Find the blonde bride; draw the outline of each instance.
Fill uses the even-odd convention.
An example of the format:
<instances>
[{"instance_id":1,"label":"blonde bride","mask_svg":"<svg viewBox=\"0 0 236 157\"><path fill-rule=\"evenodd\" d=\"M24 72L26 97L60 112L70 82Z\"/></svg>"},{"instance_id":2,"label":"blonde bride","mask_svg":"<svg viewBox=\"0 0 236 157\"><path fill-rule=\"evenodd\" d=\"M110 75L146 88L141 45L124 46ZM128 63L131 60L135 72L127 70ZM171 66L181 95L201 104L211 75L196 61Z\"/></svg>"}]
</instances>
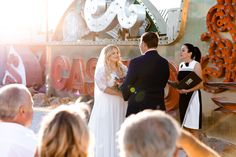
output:
<instances>
[{"instance_id":1,"label":"blonde bride","mask_svg":"<svg viewBox=\"0 0 236 157\"><path fill-rule=\"evenodd\" d=\"M104 47L101 52L96 66L95 73L95 83L94 100L94 104L89 122L89 127L94 137L94 157L119 157L118 152L116 140L117 136L116 134L125 118L127 106L127 102L124 101L121 93L117 87L117 80L124 78L127 72L127 68L123 63L122 65L120 54L120 50L117 46L113 45L109 45Z\"/></svg>"}]
</instances>

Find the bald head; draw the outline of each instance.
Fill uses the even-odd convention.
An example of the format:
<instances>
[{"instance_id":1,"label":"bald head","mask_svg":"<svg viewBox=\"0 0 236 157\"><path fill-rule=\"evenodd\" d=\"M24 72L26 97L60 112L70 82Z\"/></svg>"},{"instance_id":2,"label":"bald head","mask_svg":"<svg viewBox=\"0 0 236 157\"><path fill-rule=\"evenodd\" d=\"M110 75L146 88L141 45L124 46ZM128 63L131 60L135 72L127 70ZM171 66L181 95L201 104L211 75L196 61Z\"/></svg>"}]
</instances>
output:
<instances>
[{"instance_id":1,"label":"bald head","mask_svg":"<svg viewBox=\"0 0 236 157\"><path fill-rule=\"evenodd\" d=\"M31 122L32 118L32 103L33 105L31 93L29 91L24 85L20 84L11 84L9 85L5 85L4 87L0 88L0 119L3 121L10 121L26 125L25 123L27 123Z\"/></svg>"}]
</instances>

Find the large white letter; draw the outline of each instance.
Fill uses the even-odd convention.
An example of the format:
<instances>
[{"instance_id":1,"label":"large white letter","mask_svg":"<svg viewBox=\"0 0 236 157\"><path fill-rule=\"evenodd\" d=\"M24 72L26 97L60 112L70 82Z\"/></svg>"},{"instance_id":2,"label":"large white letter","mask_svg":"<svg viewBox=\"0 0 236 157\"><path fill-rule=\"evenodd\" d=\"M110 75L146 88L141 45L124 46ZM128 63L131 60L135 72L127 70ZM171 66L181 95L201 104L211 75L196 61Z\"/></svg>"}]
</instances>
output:
<instances>
[{"instance_id":1,"label":"large white letter","mask_svg":"<svg viewBox=\"0 0 236 157\"><path fill-rule=\"evenodd\" d=\"M143 6L136 4L132 4L135 2L132 0L116 0L109 2L111 1L105 0L86 0L85 4L84 13L84 17L88 27L90 31L97 32L106 31L110 30L116 26L119 23L122 28L124 28L128 29L134 27L140 27L143 22L144 22L146 14L145 9Z\"/></svg>"}]
</instances>

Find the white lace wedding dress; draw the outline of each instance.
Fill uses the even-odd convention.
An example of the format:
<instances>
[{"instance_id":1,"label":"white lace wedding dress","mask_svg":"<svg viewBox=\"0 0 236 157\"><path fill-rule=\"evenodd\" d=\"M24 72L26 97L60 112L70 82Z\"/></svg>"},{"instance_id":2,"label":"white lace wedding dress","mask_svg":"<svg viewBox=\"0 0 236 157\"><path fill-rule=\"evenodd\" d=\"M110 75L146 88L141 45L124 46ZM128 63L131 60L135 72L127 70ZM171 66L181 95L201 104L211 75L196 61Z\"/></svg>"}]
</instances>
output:
<instances>
[{"instance_id":1,"label":"white lace wedding dress","mask_svg":"<svg viewBox=\"0 0 236 157\"><path fill-rule=\"evenodd\" d=\"M127 102L124 102L123 98L117 96L104 93L103 91L106 87L110 87L114 86L114 79L111 78L109 81L106 81L104 73L104 68L100 67L102 68L97 69L97 71L95 74L95 88L94 105L91 114L89 122L89 128L91 132L94 139L94 157L118 157L119 155L117 145L117 131L119 131L121 125L125 118L127 106ZM126 67L122 68L127 71Z\"/></svg>"}]
</instances>

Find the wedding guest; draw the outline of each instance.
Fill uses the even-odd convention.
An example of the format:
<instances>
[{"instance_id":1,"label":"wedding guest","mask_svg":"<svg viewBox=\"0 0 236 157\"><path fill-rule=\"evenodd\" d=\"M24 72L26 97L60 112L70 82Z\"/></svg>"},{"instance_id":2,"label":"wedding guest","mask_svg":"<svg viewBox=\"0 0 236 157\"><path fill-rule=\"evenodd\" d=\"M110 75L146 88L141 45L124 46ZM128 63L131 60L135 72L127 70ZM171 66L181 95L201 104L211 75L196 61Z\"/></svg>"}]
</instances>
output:
<instances>
[{"instance_id":1,"label":"wedding guest","mask_svg":"<svg viewBox=\"0 0 236 157\"><path fill-rule=\"evenodd\" d=\"M146 110L134 115L129 116L124 122L121 127L119 134L119 145L121 156L122 157L173 157L177 146L183 148L186 152L189 157L219 157L219 155L213 150L201 142L189 133L181 129L176 120L164 112L162 111Z\"/></svg>"},{"instance_id":2,"label":"wedding guest","mask_svg":"<svg viewBox=\"0 0 236 157\"><path fill-rule=\"evenodd\" d=\"M24 85L20 84L9 84L11 85L6 85L0 88L0 157L33 157L36 149L37 140L36 136L33 131L28 128L32 121L33 110L32 105L33 107L33 101L30 93L28 89Z\"/></svg>"},{"instance_id":3,"label":"wedding guest","mask_svg":"<svg viewBox=\"0 0 236 157\"><path fill-rule=\"evenodd\" d=\"M81 114L79 110L75 110L75 108L70 106L65 106L65 105L57 108L52 111L47 115L43 119L39 133L39 139L37 148L36 157L89 157L89 153L91 153L90 146L91 145L90 140L89 132L86 123L86 121L81 118L80 114Z\"/></svg>"},{"instance_id":4,"label":"wedding guest","mask_svg":"<svg viewBox=\"0 0 236 157\"><path fill-rule=\"evenodd\" d=\"M126 118L126 119L122 125L119 134L119 146L121 154L121 157L154 157L152 156L159 157L172 157L175 151L176 147L176 142L181 133L180 127L179 127L177 122L174 119L163 112L158 110L145 110L143 111L132 115Z\"/></svg>"}]
</instances>

